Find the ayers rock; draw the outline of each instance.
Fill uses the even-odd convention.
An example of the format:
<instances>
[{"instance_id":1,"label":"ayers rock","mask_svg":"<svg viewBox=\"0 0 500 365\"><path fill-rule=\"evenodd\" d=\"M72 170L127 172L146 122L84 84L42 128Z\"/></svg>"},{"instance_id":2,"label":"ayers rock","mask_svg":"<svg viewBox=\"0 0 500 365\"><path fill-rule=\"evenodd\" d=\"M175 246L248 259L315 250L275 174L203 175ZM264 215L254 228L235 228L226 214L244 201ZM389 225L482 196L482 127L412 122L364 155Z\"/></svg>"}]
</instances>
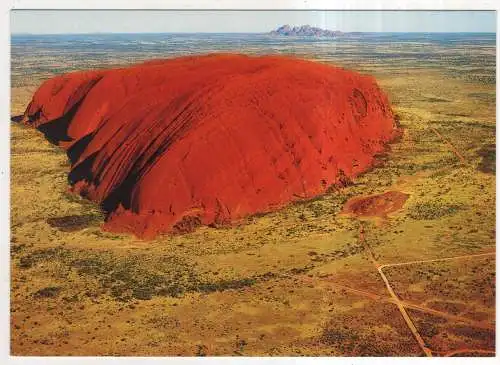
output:
<instances>
[{"instance_id":1,"label":"ayers rock","mask_svg":"<svg viewBox=\"0 0 500 365\"><path fill-rule=\"evenodd\" d=\"M237 221L248 215L275 210L295 200L312 197L325 192L329 186L353 177L370 168L375 157L398 132L386 95L379 88L374 78L316 62L277 56L256 57L232 54L217 54L154 61L123 68L69 73L49 79L36 91L24 115L24 122L43 132L49 140L65 149L71 161L69 180L73 191L101 204L107 215L104 229L116 232L131 232L141 238L151 238L161 233L184 232L198 225L222 225Z\"/></svg>"}]
</instances>

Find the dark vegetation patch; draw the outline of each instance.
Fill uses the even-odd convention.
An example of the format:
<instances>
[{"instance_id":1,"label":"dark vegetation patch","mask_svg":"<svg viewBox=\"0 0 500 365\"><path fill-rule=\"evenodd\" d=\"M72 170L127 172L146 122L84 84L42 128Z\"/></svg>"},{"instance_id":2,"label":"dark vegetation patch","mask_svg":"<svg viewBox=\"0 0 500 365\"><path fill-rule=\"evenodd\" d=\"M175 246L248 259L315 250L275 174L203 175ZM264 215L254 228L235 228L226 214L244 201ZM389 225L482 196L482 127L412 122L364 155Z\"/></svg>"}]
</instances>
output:
<instances>
[{"instance_id":1,"label":"dark vegetation patch","mask_svg":"<svg viewBox=\"0 0 500 365\"><path fill-rule=\"evenodd\" d=\"M496 83L496 76L487 74L485 75L480 75L464 73L464 78L465 80L486 85L495 85Z\"/></svg>"},{"instance_id":2,"label":"dark vegetation patch","mask_svg":"<svg viewBox=\"0 0 500 365\"><path fill-rule=\"evenodd\" d=\"M248 225L257 223L256 219L266 216L272 221L272 228L267 228L263 233L260 244L264 244L270 240L275 241L277 237L290 238L304 237L313 233L329 233L337 230L341 226L333 227L330 222L340 210L350 194L350 190L339 190L329 192L306 199L302 199L293 201L285 208L273 212L259 213L247 217L236 227L240 228ZM293 225L282 225L283 221L287 221L291 216L295 217L301 222ZM355 186L349 189L356 188Z\"/></svg>"},{"instance_id":3,"label":"dark vegetation patch","mask_svg":"<svg viewBox=\"0 0 500 365\"><path fill-rule=\"evenodd\" d=\"M449 302L444 300L436 300L427 305L432 308L440 311L457 315L464 311L466 309L466 305L462 303Z\"/></svg>"},{"instance_id":4,"label":"dark vegetation patch","mask_svg":"<svg viewBox=\"0 0 500 365\"><path fill-rule=\"evenodd\" d=\"M494 330L492 330L477 328L462 324L461 326L460 324L450 328L450 332L457 336L483 342L491 342L494 346L495 338L495 334Z\"/></svg>"},{"instance_id":5,"label":"dark vegetation patch","mask_svg":"<svg viewBox=\"0 0 500 365\"><path fill-rule=\"evenodd\" d=\"M17 254L21 252L26 248L26 244L23 243L19 244L15 243L17 242L12 241L10 247L11 256L15 256Z\"/></svg>"},{"instance_id":6,"label":"dark vegetation patch","mask_svg":"<svg viewBox=\"0 0 500 365\"><path fill-rule=\"evenodd\" d=\"M468 95L466 96L470 97L481 100L486 102L490 102L494 103L495 101L495 97L496 97L495 93L483 92L477 92L473 93L466 94Z\"/></svg>"},{"instance_id":7,"label":"dark vegetation patch","mask_svg":"<svg viewBox=\"0 0 500 365\"><path fill-rule=\"evenodd\" d=\"M13 155L18 154L16 155L31 154L55 154L60 155L60 151L54 150L47 146L48 147L42 148L21 148L17 147L12 153ZM44 170L45 174L48 170ZM50 172L55 171L53 170L49 170Z\"/></svg>"},{"instance_id":8,"label":"dark vegetation patch","mask_svg":"<svg viewBox=\"0 0 500 365\"><path fill-rule=\"evenodd\" d=\"M443 318L416 310L409 308L408 312L419 332L423 337L424 341L434 350L439 351L448 351L454 348L455 338L458 338L460 342L464 342L472 349L477 348L486 349L495 347L495 333L494 329L486 329L476 328L464 323L451 322Z\"/></svg>"},{"instance_id":9,"label":"dark vegetation patch","mask_svg":"<svg viewBox=\"0 0 500 365\"><path fill-rule=\"evenodd\" d=\"M222 280L217 282L211 283L199 283L196 287L196 291L201 292L207 293L219 291L223 291L233 289L240 289L252 286L257 283L257 278L251 277L247 278L232 280Z\"/></svg>"},{"instance_id":10,"label":"dark vegetation patch","mask_svg":"<svg viewBox=\"0 0 500 365\"><path fill-rule=\"evenodd\" d=\"M460 204L456 204L446 203L438 199L437 200L420 203L410 207L408 209L410 217L417 220L432 220L447 216L450 216L455 214L465 208Z\"/></svg>"},{"instance_id":11,"label":"dark vegetation patch","mask_svg":"<svg viewBox=\"0 0 500 365\"><path fill-rule=\"evenodd\" d=\"M49 298L56 297L60 292L62 287L50 286L39 290L38 291L34 293L34 296L38 298Z\"/></svg>"},{"instance_id":12,"label":"dark vegetation patch","mask_svg":"<svg viewBox=\"0 0 500 365\"><path fill-rule=\"evenodd\" d=\"M484 146L477 151L477 155L479 155L482 159L478 167L478 170L485 173L496 174L496 144L490 144Z\"/></svg>"},{"instance_id":13,"label":"dark vegetation patch","mask_svg":"<svg viewBox=\"0 0 500 365\"><path fill-rule=\"evenodd\" d=\"M64 250L62 247L58 246L45 249L38 249L31 252L21 257L19 261L18 266L23 269L28 269L33 267L39 263L45 261L58 260L62 260L68 257L71 251Z\"/></svg>"},{"instance_id":14,"label":"dark vegetation patch","mask_svg":"<svg viewBox=\"0 0 500 365\"><path fill-rule=\"evenodd\" d=\"M443 98L435 97L424 97L423 101L430 102L434 102L432 103L439 102L451 102L448 100Z\"/></svg>"},{"instance_id":15,"label":"dark vegetation patch","mask_svg":"<svg viewBox=\"0 0 500 365\"><path fill-rule=\"evenodd\" d=\"M254 285L258 282L265 281L275 278L277 274L271 272L250 277L227 280L207 281L200 277L192 264L174 256L167 256L152 258L145 255L135 255L120 257L107 251L95 252L79 250L67 250L60 247L36 250L21 257L17 265L22 269L27 269L35 267L43 262L59 262L67 267L68 273L75 270L78 275L97 279L100 289L89 295L94 297L101 294L107 294L120 301L128 301L134 299L147 300L155 296L179 297L188 292L208 293L217 291L236 290ZM53 289L48 289L47 292L40 293L41 296L49 296Z\"/></svg>"},{"instance_id":16,"label":"dark vegetation patch","mask_svg":"<svg viewBox=\"0 0 500 365\"><path fill-rule=\"evenodd\" d=\"M495 353L484 353L472 351L470 352L463 353L463 352L451 355L451 357L495 357Z\"/></svg>"},{"instance_id":17,"label":"dark vegetation patch","mask_svg":"<svg viewBox=\"0 0 500 365\"><path fill-rule=\"evenodd\" d=\"M197 227L201 226L201 218L197 216L185 216L178 222L174 225L172 233L177 234L181 234L193 232Z\"/></svg>"},{"instance_id":18,"label":"dark vegetation patch","mask_svg":"<svg viewBox=\"0 0 500 365\"><path fill-rule=\"evenodd\" d=\"M469 129L477 129L490 131L494 131L497 127L493 124L477 122L469 122L461 120L432 120L429 122L435 125L439 125L439 128L447 128L457 132L462 131Z\"/></svg>"},{"instance_id":19,"label":"dark vegetation patch","mask_svg":"<svg viewBox=\"0 0 500 365\"><path fill-rule=\"evenodd\" d=\"M492 143L494 140L496 132L496 124L476 121L450 120L434 120L429 122L461 152L467 154L472 153L485 144L489 142Z\"/></svg>"},{"instance_id":20,"label":"dark vegetation patch","mask_svg":"<svg viewBox=\"0 0 500 365\"><path fill-rule=\"evenodd\" d=\"M436 120L429 122L436 128L460 151L466 154L475 152L479 147L483 146L487 143L494 143L494 139L496 134L496 124L476 121L450 120Z\"/></svg>"},{"instance_id":21,"label":"dark vegetation patch","mask_svg":"<svg viewBox=\"0 0 500 365\"><path fill-rule=\"evenodd\" d=\"M102 216L95 214L89 214L85 215L73 215L58 217L47 218L46 220L48 224L52 227L56 228L64 232L72 232L80 230L86 228L95 223L102 221Z\"/></svg>"},{"instance_id":22,"label":"dark vegetation patch","mask_svg":"<svg viewBox=\"0 0 500 365\"><path fill-rule=\"evenodd\" d=\"M321 342L330 345L338 344L342 342L350 341L352 343L358 342L360 338L357 334L353 333L353 331L347 330L344 327L336 328L327 327L324 330L321 337Z\"/></svg>"},{"instance_id":23,"label":"dark vegetation patch","mask_svg":"<svg viewBox=\"0 0 500 365\"><path fill-rule=\"evenodd\" d=\"M446 176L450 174L451 173L451 169L447 168L442 168L444 169L438 170L429 175L430 178L438 178Z\"/></svg>"},{"instance_id":24,"label":"dark vegetation patch","mask_svg":"<svg viewBox=\"0 0 500 365\"><path fill-rule=\"evenodd\" d=\"M426 306L449 313L459 314L471 306L471 302L479 303L483 306L490 308L495 306L495 263L494 258L464 261L458 266L446 265L442 262L429 263L424 266L415 266L409 265L383 268L390 282L394 284L394 290L403 298L417 302L435 298ZM411 283L418 283L423 286L422 290L415 291L411 289ZM448 302L447 298L453 298L456 302ZM464 272L471 275L464 277Z\"/></svg>"},{"instance_id":25,"label":"dark vegetation patch","mask_svg":"<svg viewBox=\"0 0 500 365\"><path fill-rule=\"evenodd\" d=\"M468 117L471 115L468 113L461 113L451 112L447 112L446 115L453 117Z\"/></svg>"},{"instance_id":26,"label":"dark vegetation patch","mask_svg":"<svg viewBox=\"0 0 500 365\"><path fill-rule=\"evenodd\" d=\"M11 116L11 121L15 123L19 123L23 120L24 116L24 114L20 114L20 115Z\"/></svg>"},{"instance_id":27,"label":"dark vegetation patch","mask_svg":"<svg viewBox=\"0 0 500 365\"><path fill-rule=\"evenodd\" d=\"M178 258L166 256L153 260L149 257L142 255L135 255L124 257L118 257L108 252L92 253L87 252L84 258L77 258L69 261L69 265L81 275L93 276L97 278L104 291L118 300L127 301L135 298L143 300L151 299L153 295L159 295L175 297L189 290L191 285L199 280L192 267Z\"/></svg>"},{"instance_id":28,"label":"dark vegetation patch","mask_svg":"<svg viewBox=\"0 0 500 365\"><path fill-rule=\"evenodd\" d=\"M377 307L377 304L366 304L361 313L353 310L347 313L335 313L324 327L321 334L318 339L320 343L336 349L344 356L388 356L401 355L411 351L412 347L415 347L414 351L418 351L414 344L411 335L394 310L395 307L389 306ZM376 332L372 327L379 324L383 317L383 323L387 325L387 329L382 332ZM371 317L375 313L380 313L381 318L375 317Z\"/></svg>"},{"instance_id":29,"label":"dark vegetation patch","mask_svg":"<svg viewBox=\"0 0 500 365\"><path fill-rule=\"evenodd\" d=\"M419 332L422 336L429 346L431 344L428 342L432 341L433 337L441 335L444 331L443 330L443 326L446 326L447 320L441 317L436 316L409 308L406 310L413 320Z\"/></svg>"},{"instance_id":30,"label":"dark vegetation patch","mask_svg":"<svg viewBox=\"0 0 500 365\"><path fill-rule=\"evenodd\" d=\"M417 148L419 155L426 155L430 157L428 161L424 162L414 162L410 160L406 159L395 159L391 162L391 166L394 166L398 171L398 175L413 174L419 171L438 170L442 170L443 167L450 168L458 167L461 161L453 154L451 152L446 154L437 156L432 154L435 153L435 147L429 147L429 149Z\"/></svg>"},{"instance_id":31,"label":"dark vegetation patch","mask_svg":"<svg viewBox=\"0 0 500 365\"><path fill-rule=\"evenodd\" d=\"M61 246L30 251L26 250L20 251L19 259L17 263L18 267L24 270L35 269L45 262L58 263L59 268L63 267L63 277L70 277L71 271L81 277L97 281L98 285L84 294L94 298L100 295L108 295L117 300L126 302L134 299L147 300L154 296L179 297L188 292L208 293L242 289L263 282L278 278L283 278L306 273L315 267L316 262L322 263L358 254L364 250L364 246L358 242L347 243L345 248L311 256L311 262L304 267L294 268L281 273L272 272L234 279L208 279L201 276L196 270L196 266L182 258L171 256L152 257L145 254L135 254L127 256L120 256L107 251L66 249ZM379 242L370 242L370 246L377 246ZM66 293L70 298L72 293Z\"/></svg>"}]
</instances>

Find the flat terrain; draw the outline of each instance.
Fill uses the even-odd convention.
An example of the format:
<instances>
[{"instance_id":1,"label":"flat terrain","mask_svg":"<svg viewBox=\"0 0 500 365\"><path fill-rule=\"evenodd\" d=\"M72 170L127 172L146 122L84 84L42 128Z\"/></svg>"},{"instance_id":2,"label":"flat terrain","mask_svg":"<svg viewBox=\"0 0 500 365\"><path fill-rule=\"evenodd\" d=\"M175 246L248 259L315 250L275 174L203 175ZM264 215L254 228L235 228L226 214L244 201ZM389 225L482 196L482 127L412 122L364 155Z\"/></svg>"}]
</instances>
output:
<instances>
[{"instance_id":1,"label":"flat terrain","mask_svg":"<svg viewBox=\"0 0 500 365\"><path fill-rule=\"evenodd\" d=\"M222 229L203 227L183 236L166 236L149 242L100 230L103 218L98 206L69 193L66 176L69 167L66 155L35 130L13 123L11 129L11 347L12 355L147 355L400 356L495 356L495 112L494 47L468 47L469 59L444 65L413 58L399 64L393 58L376 57L367 59L344 56L322 60L374 75L390 97L405 134L380 160L379 166L355 180L353 184L310 201L298 202L276 213L250 218L238 227ZM22 74L18 59L12 91L12 116L22 113L35 89L44 78L63 70L43 57L37 67L47 67L38 74ZM368 215L342 211L350 198L370 197L389 192L387 196L405 197L398 203L367 207ZM36 67L26 58L26 69ZM378 199L367 200L367 205L382 201Z\"/></svg>"}]
</instances>

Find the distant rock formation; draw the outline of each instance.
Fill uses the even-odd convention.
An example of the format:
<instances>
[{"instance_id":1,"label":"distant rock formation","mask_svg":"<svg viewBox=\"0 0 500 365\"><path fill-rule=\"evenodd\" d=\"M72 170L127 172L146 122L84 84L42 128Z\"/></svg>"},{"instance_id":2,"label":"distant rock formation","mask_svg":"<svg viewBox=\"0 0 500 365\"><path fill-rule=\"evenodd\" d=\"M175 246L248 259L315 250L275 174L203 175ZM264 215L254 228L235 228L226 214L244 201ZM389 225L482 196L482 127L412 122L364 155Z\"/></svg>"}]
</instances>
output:
<instances>
[{"instance_id":1,"label":"distant rock formation","mask_svg":"<svg viewBox=\"0 0 500 365\"><path fill-rule=\"evenodd\" d=\"M320 37L338 37L344 34L340 31L334 31L323 29L316 27L311 27L310 25L296 26L291 26L287 24L277 28L269 33L270 35L291 36L297 36Z\"/></svg>"}]
</instances>

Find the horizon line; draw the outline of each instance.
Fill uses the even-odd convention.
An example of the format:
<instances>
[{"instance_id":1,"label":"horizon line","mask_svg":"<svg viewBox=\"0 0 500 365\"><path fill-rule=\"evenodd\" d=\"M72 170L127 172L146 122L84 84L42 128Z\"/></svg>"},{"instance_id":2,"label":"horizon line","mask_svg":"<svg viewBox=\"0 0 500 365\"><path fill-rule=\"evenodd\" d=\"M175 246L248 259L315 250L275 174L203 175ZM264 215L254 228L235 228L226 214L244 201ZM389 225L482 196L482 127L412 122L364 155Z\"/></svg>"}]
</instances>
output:
<instances>
[{"instance_id":1,"label":"horizon line","mask_svg":"<svg viewBox=\"0 0 500 365\"><path fill-rule=\"evenodd\" d=\"M11 32L10 36L19 35L79 35L112 34L261 34L265 35L271 33L271 31L265 32L181 32L170 31L164 32L117 32L107 31L105 32L99 32L57 33L41 33L19 32ZM345 31L335 30L345 34L373 33L388 34L406 34L410 33L415 34L461 34L465 33L478 34L495 34L498 32L472 31L397 31ZM296 36L276 35L276 37L299 37L320 38L322 37L310 36Z\"/></svg>"}]
</instances>

